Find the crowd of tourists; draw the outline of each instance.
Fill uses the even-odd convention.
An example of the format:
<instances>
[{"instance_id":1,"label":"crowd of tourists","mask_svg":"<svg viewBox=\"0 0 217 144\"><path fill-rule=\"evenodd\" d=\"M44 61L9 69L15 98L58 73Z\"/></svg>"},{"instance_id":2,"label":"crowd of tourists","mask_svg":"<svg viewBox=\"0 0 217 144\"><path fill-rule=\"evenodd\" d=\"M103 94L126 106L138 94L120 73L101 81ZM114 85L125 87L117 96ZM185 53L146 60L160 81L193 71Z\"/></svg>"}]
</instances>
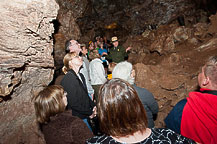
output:
<instances>
[{"instance_id":1,"label":"crowd of tourists","mask_svg":"<svg viewBox=\"0 0 217 144\"><path fill-rule=\"evenodd\" d=\"M166 127L162 128L155 128L155 122L159 109L158 104L153 94L145 88L140 87L135 84L135 77L136 73L132 64L127 61L128 55L131 51L131 47L125 48L119 44L118 38L115 35L110 41L103 37L96 37L95 41L90 41L87 45L78 43L78 41L71 39L67 41L65 46L66 54L63 60L64 65L62 70L65 74L61 81L60 85L51 85L43 89L34 99L34 103L37 121L44 136L46 143L50 144L71 143L88 143L86 144L100 143L111 144L130 143L147 144L145 143L162 144L185 144L190 143L213 144L217 144L217 56L213 56L209 58L202 68L198 76L198 84L200 87L200 91L194 92L190 92L188 97L178 102L164 120Z\"/></svg>"}]
</instances>

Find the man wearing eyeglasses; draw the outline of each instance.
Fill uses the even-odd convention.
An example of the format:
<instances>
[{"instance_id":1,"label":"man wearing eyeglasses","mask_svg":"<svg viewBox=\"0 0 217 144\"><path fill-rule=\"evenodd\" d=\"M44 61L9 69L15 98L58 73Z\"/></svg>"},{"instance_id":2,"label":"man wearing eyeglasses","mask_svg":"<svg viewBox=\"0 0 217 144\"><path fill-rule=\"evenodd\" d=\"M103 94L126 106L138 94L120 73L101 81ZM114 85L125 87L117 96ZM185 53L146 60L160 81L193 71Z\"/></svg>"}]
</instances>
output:
<instances>
[{"instance_id":1,"label":"man wearing eyeglasses","mask_svg":"<svg viewBox=\"0 0 217 144\"><path fill-rule=\"evenodd\" d=\"M82 55L81 49L82 50L79 43L75 40L69 39L71 40L66 41L65 48L66 53L72 52L76 52L79 56L83 56ZM89 74L88 71L87 67L84 62L83 60L83 64L81 70L80 68L80 73L82 73L84 75L86 84L87 86L89 96L93 99L94 91L94 90L91 85L90 82Z\"/></svg>"}]
</instances>

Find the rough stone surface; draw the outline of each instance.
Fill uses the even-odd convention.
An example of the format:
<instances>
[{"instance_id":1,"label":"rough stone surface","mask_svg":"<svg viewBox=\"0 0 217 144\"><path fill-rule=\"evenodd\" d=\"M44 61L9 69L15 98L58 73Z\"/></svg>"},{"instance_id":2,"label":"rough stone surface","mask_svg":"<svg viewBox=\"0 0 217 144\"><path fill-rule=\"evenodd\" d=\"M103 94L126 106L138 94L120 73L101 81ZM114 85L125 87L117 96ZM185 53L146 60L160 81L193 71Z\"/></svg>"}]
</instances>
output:
<instances>
[{"instance_id":1,"label":"rough stone surface","mask_svg":"<svg viewBox=\"0 0 217 144\"><path fill-rule=\"evenodd\" d=\"M44 141L38 129L35 119L35 114L32 101L31 100L34 95L38 93L41 89L52 81L54 72L53 45L52 33L54 32L54 28L52 22L57 17L58 6L54 0L11 0L9 1L5 0L1 0L0 9L1 16L0 21L0 95L1 100L0 107L0 127L1 131L0 134L0 143L6 144L7 143L43 143Z\"/></svg>"},{"instance_id":2,"label":"rough stone surface","mask_svg":"<svg viewBox=\"0 0 217 144\"><path fill-rule=\"evenodd\" d=\"M187 28L172 24L161 27L159 29L152 31L144 37L143 36L132 38L128 38L125 44L125 48L128 45L133 45L132 52L129 57L129 61L133 63L136 70L136 85L146 88L153 93L158 103L160 108L157 120L155 121L156 127L165 127L164 119L175 104L180 100L187 97L189 92L193 91L198 89L197 80L197 76L206 59L210 56L217 55L217 38L214 25L215 21L210 24L206 23L199 23ZM214 20L217 16L217 14L210 17Z\"/></svg>"},{"instance_id":3,"label":"rough stone surface","mask_svg":"<svg viewBox=\"0 0 217 144\"><path fill-rule=\"evenodd\" d=\"M85 10L86 10L87 4L87 0L56 0L56 1L59 5L60 9L59 9L57 18L58 22L56 28L58 30L56 34L54 34L55 41L54 52L55 65L57 70L61 69L63 63L62 61L65 54L65 42L70 39L74 39L76 40L80 39L81 34L80 29L76 21L78 18L82 17Z\"/></svg>"}]
</instances>

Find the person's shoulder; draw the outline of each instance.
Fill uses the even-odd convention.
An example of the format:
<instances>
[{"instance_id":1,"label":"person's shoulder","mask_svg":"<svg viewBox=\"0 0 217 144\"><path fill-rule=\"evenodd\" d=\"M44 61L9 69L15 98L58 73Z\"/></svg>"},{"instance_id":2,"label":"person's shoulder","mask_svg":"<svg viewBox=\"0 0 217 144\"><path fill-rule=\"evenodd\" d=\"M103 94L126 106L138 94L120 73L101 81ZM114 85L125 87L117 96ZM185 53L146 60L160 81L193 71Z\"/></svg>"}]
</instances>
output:
<instances>
[{"instance_id":1,"label":"person's shoulder","mask_svg":"<svg viewBox=\"0 0 217 144\"><path fill-rule=\"evenodd\" d=\"M134 84L133 87L137 90L142 92L146 94L153 95L151 92L144 88L138 86Z\"/></svg>"},{"instance_id":2,"label":"person's shoulder","mask_svg":"<svg viewBox=\"0 0 217 144\"><path fill-rule=\"evenodd\" d=\"M62 80L63 81L67 80L68 78L73 77L75 76L73 72L72 71L68 71L64 76Z\"/></svg>"},{"instance_id":3,"label":"person's shoulder","mask_svg":"<svg viewBox=\"0 0 217 144\"><path fill-rule=\"evenodd\" d=\"M116 143L114 139L112 137L104 135L100 136L95 136L91 138L86 141L86 144L94 144L98 143L103 144L108 144L108 143L112 144Z\"/></svg>"},{"instance_id":4,"label":"person's shoulder","mask_svg":"<svg viewBox=\"0 0 217 144\"><path fill-rule=\"evenodd\" d=\"M151 129L153 133L158 133L156 134L162 133L160 134L165 133L177 134L175 132L170 129L166 128L153 128Z\"/></svg>"},{"instance_id":5,"label":"person's shoulder","mask_svg":"<svg viewBox=\"0 0 217 144\"><path fill-rule=\"evenodd\" d=\"M166 140L171 142L173 143L175 142L189 144L195 144L195 142L194 141L183 136L179 134L178 134L170 129L166 128L152 128L151 131L152 129L152 134L156 137L157 137L162 140Z\"/></svg>"}]
</instances>

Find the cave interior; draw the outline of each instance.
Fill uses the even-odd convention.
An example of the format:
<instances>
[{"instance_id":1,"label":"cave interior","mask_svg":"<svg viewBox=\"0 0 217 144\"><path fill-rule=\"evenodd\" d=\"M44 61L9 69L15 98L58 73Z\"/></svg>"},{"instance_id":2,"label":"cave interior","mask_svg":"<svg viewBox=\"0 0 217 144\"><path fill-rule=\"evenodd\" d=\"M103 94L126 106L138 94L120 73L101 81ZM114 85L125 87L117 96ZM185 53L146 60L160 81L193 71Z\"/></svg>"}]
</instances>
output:
<instances>
[{"instance_id":1,"label":"cave interior","mask_svg":"<svg viewBox=\"0 0 217 144\"><path fill-rule=\"evenodd\" d=\"M45 86L55 84L58 80L58 76L62 75L61 69L63 65L63 58L65 54L65 41L69 39L74 39L81 43L88 45L89 41L94 41L97 36L106 36L109 41L113 36L117 36L120 41L120 45L126 48L131 45L132 49L127 60L132 63L136 71L136 76L135 83L139 86L147 89L152 92L159 105L159 112L155 122L156 128L165 127L164 119L175 104L180 100L187 97L189 92L198 89L197 80L197 76L206 59L214 54L217 54L217 0L114 0L47 0L39 1L33 0L20 2L13 0L7 3L6 0L2 0L0 9L3 13L0 19L1 30L0 43L0 59L1 57L0 82L1 86L0 93L0 129L1 127L0 140L4 143L44 143L44 139L40 137L36 128L33 105L32 102L32 97L40 91Z\"/></svg>"}]
</instances>

